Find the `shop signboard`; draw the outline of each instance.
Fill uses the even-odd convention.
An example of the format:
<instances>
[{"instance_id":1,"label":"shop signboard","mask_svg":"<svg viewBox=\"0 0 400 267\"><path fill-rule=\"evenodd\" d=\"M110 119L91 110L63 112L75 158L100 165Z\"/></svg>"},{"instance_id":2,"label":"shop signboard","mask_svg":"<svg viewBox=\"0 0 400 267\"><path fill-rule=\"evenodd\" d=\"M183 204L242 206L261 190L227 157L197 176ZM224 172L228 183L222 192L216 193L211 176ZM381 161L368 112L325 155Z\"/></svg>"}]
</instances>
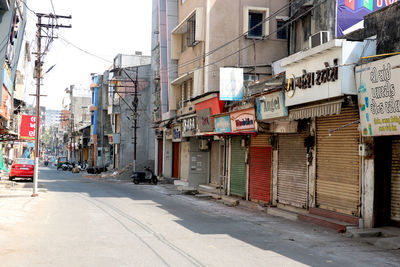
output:
<instances>
[{"instance_id":1,"label":"shop signboard","mask_svg":"<svg viewBox=\"0 0 400 267\"><path fill-rule=\"evenodd\" d=\"M196 118L194 115L193 117L182 119L182 137L188 137L195 136L197 132L197 127Z\"/></svg>"},{"instance_id":2,"label":"shop signboard","mask_svg":"<svg viewBox=\"0 0 400 267\"><path fill-rule=\"evenodd\" d=\"M243 87L244 81L243 77L244 77L242 68L220 68L220 100L235 101L241 101L243 98Z\"/></svg>"},{"instance_id":3,"label":"shop signboard","mask_svg":"<svg viewBox=\"0 0 400 267\"><path fill-rule=\"evenodd\" d=\"M173 139L172 130L171 128L167 128L166 130L165 128L165 136L166 140L171 140Z\"/></svg>"},{"instance_id":4,"label":"shop signboard","mask_svg":"<svg viewBox=\"0 0 400 267\"><path fill-rule=\"evenodd\" d=\"M209 108L205 108L207 109L204 109L197 111L197 119L198 125L200 132L212 132L214 127L213 126L213 121L211 115L211 109Z\"/></svg>"},{"instance_id":5,"label":"shop signboard","mask_svg":"<svg viewBox=\"0 0 400 267\"><path fill-rule=\"evenodd\" d=\"M173 135L172 140L174 142L181 142L182 135L181 130L181 125L179 124L174 126L173 125L172 134Z\"/></svg>"},{"instance_id":6,"label":"shop signboard","mask_svg":"<svg viewBox=\"0 0 400 267\"><path fill-rule=\"evenodd\" d=\"M24 115L22 115L21 120L20 135L20 139L30 140L34 140L35 139L36 131L36 116ZM40 119L39 122L40 124Z\"/></svg>"},{"instance_id":7,"label":"shop signboard","mask_svg":"<svg viewBox=\"0 0 400 267\"><path fill-rule=\"evenodd\" d=\"M394 3L397 0L338 0L337 7L337 37L340 37L348 32L355 30L353 27L360 28L356 26L361 23L360 27L362 27L364 18L367 15L378 10Z\"/></svg>"},{"instance_id":8,"label":"shop signboard","mask_svg":"<svg viewBox=\"0 0 400 267\"><path fill-rule=\"evenodd\" d=\"M112 133L114 134L109 134L108 136L108 140L109 144L120 144L120 134L118 133Z\"/></svg>"},{"instance_id":9,"label":"shop signboard","mask_svg":"<svg viewBox=\"0 0 400 267\"><path fill-rule=\"evenodd\" d=\"M230 117L232 132L245 131L254 130L256 129L255 120L255 112L253 108L249 108L251 109L239 110L241 111L231 112Z\"/></svg>"},{"instance_id":10,"label":"shop signboard","mask_svg":"<svg viewBox=\"0 0 400 267\"><path fill-rule=\"evenodd\" d=\"M288 111L285 105L285 96L284 92L280 91L282 92L276 92L269 94L264 95L260 97L256 98L256 108L257 120L261 121L271 119L288 116Z\"/></svg>"},{"instance_id":11,"label":"shop signboard","mask_svg":"<svg viewBox=\"0 0 400 267\"><path fill-rule=\"evenodd\" d=\"M215 124L215 131L218 133L222 133L231 132L230 116L229 115L225 115L225 116L216 117L214 118Z\"/></svg>"},{"instance_id":12,"label":"shop signboard","mask_svg":"<svg viewBox=\"0 0 400 267\"><path fill-rule=\"evenodd\" d=\"M8 67L6 63L4 64L3 73L3 84L10 93L12 93L13 89L13 83L11 77L11 72Z\"/></svg>"},{"instance_id":13,"label":"shop signboard","mask_svg":"<svg viewBox=\"0 0 400 267\"><path fill-rule=\"evenodd\" d=\"M356 67L356 80L358 91L358 102L360 110L360 119L362 136L377 136L400 135L400 55L397 55L367 64Z\"/></svg>"}]
</instances>

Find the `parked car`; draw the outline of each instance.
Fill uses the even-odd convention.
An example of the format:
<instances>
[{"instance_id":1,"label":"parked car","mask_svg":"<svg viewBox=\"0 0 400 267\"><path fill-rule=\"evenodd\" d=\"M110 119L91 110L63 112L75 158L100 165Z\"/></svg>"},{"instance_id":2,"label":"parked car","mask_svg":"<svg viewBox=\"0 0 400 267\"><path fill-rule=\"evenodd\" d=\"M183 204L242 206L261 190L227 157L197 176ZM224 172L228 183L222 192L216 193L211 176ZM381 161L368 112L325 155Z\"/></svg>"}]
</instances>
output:
<instances>
[{"instance_id":1,"label":"parked car","mask_svg":"<svg viewBox=\"0 0 400 267\"><path fill-rule=\"evenodd\" d=\"M9 177L10 180L14 180L17 177L25 178L29 178L33 180L34 172L34 159L20 158L19 159L15 159L11 166Z\"/></svg>"}]
</instances>

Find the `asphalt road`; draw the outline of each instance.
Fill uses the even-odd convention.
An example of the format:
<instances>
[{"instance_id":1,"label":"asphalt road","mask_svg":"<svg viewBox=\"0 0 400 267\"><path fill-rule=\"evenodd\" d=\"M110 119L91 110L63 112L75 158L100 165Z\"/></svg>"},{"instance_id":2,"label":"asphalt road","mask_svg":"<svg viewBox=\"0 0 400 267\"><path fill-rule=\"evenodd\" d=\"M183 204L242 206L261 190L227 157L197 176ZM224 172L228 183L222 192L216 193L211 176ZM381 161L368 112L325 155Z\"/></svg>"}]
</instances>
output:
<instances>
[{"instance_id":1,"label":"asphalt road","mask_svg":"<svg viewBox=\"0 0 400 267\"><path fill-rule=\"evenodd\" d=\"M84 178L79 174L44 168L40 170L40 183L47 188L49 192L39 194L40 201L29 210L29 214L21 221L7 228L7 238L0 243L0 266L160 266L400 266L400 251L386 251L328 230L304 223L288 221L284 219L267 215L263 212L237 207L228 207L210 200L203 200L180 194L168 185L135 185L131 183L107 182Z\"/></svg>"}]
</instances>

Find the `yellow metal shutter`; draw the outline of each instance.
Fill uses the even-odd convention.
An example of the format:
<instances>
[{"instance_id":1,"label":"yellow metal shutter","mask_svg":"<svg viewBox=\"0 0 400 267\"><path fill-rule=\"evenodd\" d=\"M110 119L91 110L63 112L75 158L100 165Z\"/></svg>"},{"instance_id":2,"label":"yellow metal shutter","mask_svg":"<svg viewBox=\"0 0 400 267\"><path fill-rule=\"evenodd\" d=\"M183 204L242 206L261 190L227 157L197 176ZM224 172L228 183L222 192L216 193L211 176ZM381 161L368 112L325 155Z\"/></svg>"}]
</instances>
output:
<instances>
[{"instance_id":1,"label":"yellow metal shutter","mask_svg":"<svg viewBox=\"0 0 400 267\"><path fill-rule=\"evenodd\" d=\"M306 132L298 134L280 134L278 144L278 186L277 190L278 198L278 202L302 208L306 208L307 206L308 182L307 184L307 160L306 158L307 150L304 144L304 139L306 136Z\"/></svg>"},{"instance_id":2,"label":"yellow metal shutter","mask_svg":"<svg viewBox=\"0 0 400 267\"><path fill-rule=\"evenodd\" d=\"M397 138L392 140L392 157L391 178L391 220L398 221L400 221L400 139Z\"/></svg>"},{"instance_id":3,"label":"yellow metal shutter","mask_svg":"<svg viewBox=\"0 0 400 267\"><path fill-rule=\"evenodd\" d=\"M345 127L344 126L359 119L358 110L355 106L354 108L343 108L340 115L336 115L317 118L317 160L316 199L317 207L351 215L359 216L360 192L360 158L358 154L358 147L360 135L358 129L358 122ZM341 128L333 132L329 137L329 130Z\"/></svg>"}]
</instances>

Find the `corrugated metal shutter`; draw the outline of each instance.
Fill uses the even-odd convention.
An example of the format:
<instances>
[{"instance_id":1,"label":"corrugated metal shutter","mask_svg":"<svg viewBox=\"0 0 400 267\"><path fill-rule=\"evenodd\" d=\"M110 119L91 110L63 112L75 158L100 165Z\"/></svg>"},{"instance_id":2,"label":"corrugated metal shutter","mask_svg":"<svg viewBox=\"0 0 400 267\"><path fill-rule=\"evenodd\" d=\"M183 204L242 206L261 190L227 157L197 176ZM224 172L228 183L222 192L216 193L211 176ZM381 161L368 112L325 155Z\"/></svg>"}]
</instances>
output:
<instances>
[{"instance_id":1,"label":"corrugated metal shutter","mask_svg":"<svg viewBox=\"0 0 400 267\"><path fill-rule=\"evenodd\" d=\"M278 146L278 187L277 191L278 197L278 202L302 208L306 208L307 206L308 182L307 184L307 150L304 144L304 139L307 135L305 131L301 133L291 134L283 134L279 135Z\"/></svg>"},{"instance_id":2,"label":"corrugated metal shutter","mask_svg":"<svg viewBox=\"0 0 400 267\"><path fill-rule=\"evenodd\" d=\"M400 139L397 138L392 140L392 158L391 179L391 220L398 221L400 221Z\"/></svg>"},{"instance_id":3,"label":"corrugated metal shutter","mask_svg":"<svg viewBox=\"0 0 400 267\"><path fill-rule=\"evenodd\" d=\"M343 126L359 119L358 108L343 108L340 115L337 115L317 118L317 162L316 195L316 203L318 207L351 215L358 216L360 199L359 193L360 183L359 177L360 159L358 152L359 136L358 123L343 127ZM334 132L329 137L329 129L335 129L341 128Z\"/></svg>"},{"instance_id":4,"label":"corrugated metal shutter","mask_svg":"<svg viewBox=\"0 0 400 267\"><path fill-rule=\"evenodd\" d=\"M243 197L247 196L246 195L246 176L245 153L245 148L241 148L241 137L232 137L231 154L231 159L230 182L230 190L231 194Z\"/></svg>"},{"instance_id":5,"label":"corrugated metal shutter","mask_svg":"<svg viewBox=\"0 0 400 267\"><path fill-rule=\"evenodd\" d=\"M219 141L213 141L211 145L211 161L210 166L211 164L210 177L210 184L217 185L220 183L219 178L219 153L220 145Z\"/></svg>"},{"instance_id":6,"label":"corrugated metal shutter","mask_svg":"<svg viewBox=\"0 0 400 267\"><path fill-rule=\"evenodd\" d=\"M269 145L269 136L264 135L260 135L256 137L252 137L251 141L250 152L250 186L249 190L251 200L256 200L268 203L270 202L271 178L271 148Z\"/></svg>"}]
</instances>

